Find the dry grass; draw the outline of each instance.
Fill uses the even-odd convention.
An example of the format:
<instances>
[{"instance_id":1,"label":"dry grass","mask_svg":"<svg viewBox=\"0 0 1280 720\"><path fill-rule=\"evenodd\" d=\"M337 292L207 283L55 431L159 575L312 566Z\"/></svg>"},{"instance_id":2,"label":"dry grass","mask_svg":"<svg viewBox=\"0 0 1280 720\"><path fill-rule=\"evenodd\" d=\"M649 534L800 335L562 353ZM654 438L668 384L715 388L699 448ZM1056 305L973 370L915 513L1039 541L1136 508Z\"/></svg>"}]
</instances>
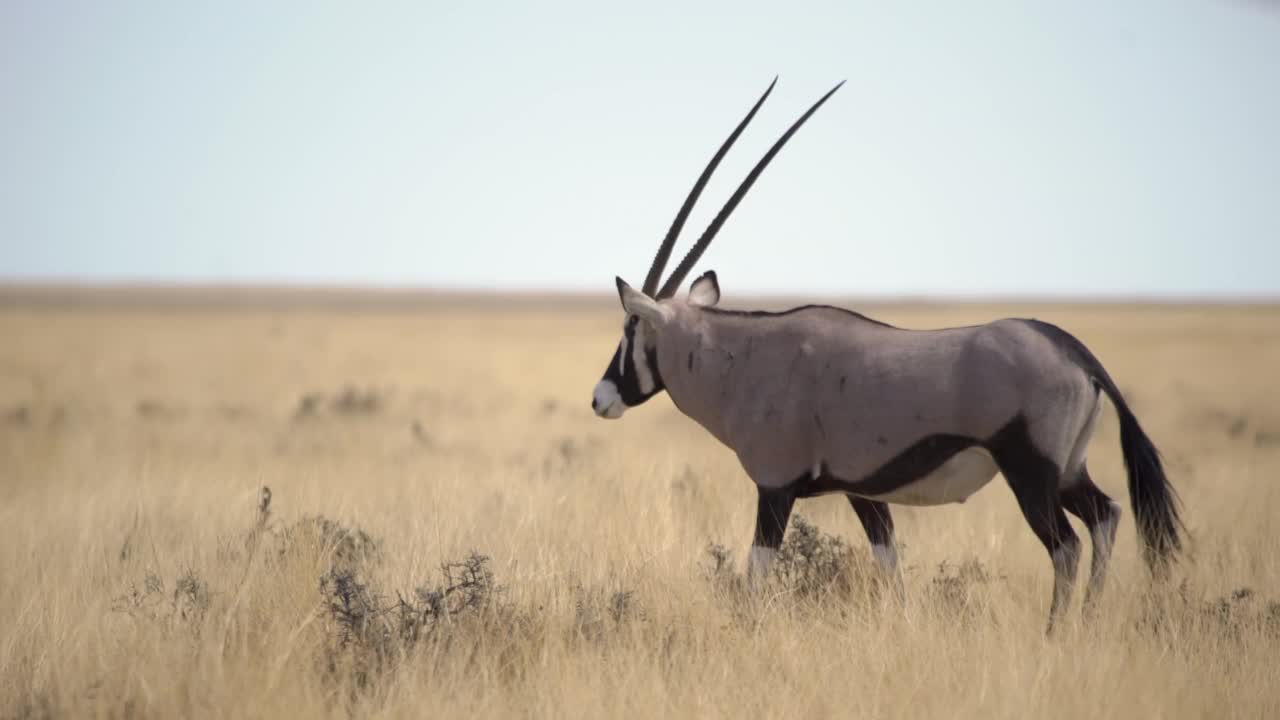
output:
<instances>
[{"instance_id":1,"label":"dry grass","mask_svg":"<svg viewBox=\"0 0 1280 720\"><path fill-rule=\"evenodd\" d=\"M618 313L602 306L437 302L391 307L280 306L74 307L9 299L0 316L0 717L257 716L1121 717L1277 717L1280 713L1280 537L1273 522L1280 504L1280 309L1217 307L881 307L870 312L907 326L934 326L1033 313L1075 331L1107 364L1168 460L1193 535L1188 558L1154 605L1148 599L1130 514L1122 526L1112 578L1097 624L1072 623L1052 641L1043 636L1051 573L1046 556L998 481L963 506L897 511L910 602L904 613L879 592L857 520L840 498L801 501L797 511L812 525L764 599L744 597L737 577L753 523L754 493L731 455L660 398L613 424L590 416L589 391L617 342ZM1107 413L1091 452L1091 470L1104 490L1126 502L1115 422Z\"/></svg>"}]
</instances>

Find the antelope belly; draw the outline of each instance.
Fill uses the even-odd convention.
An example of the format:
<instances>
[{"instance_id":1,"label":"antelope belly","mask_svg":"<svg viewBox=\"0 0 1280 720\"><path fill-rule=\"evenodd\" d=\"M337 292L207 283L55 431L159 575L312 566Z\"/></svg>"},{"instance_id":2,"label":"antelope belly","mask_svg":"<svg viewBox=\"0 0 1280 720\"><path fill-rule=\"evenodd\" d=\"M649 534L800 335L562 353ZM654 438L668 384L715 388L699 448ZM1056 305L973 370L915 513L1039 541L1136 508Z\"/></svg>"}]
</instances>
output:
<instances>
[{"instance_id":1,"label":"antelope belly","mask_svg":"<svg viewBox=\"0 0 1280 720\"><path fill-rule=\"evenodd\" d=\"M890 503L925 506L963 502L993 479L999 469L989 452L984 449L974 447L959 452L930 474L910 482L890 492L868 497Z\"/></svg>"}]
</instances>

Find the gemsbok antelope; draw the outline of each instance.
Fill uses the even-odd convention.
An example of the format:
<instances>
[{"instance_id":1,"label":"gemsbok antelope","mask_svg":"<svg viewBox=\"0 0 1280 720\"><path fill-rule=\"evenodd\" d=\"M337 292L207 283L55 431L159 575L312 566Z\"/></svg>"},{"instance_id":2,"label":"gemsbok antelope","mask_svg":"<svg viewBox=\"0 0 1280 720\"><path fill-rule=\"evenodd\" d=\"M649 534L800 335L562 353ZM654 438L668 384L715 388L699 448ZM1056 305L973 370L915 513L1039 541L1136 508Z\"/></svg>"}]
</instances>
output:
<instances>
[{"instance_id":1,"label":"gemsbok antelope","mask_svg":"<svg viewBox=\"0 0 1280 720\"><path fill-rule=\"evenodd\" d=\"M678 287L772 158L843 83L825 94L781 136L743 181L665 283L657 285L680 230L712 173L771 92L776 78L712 158L692 188L660 246L640 292L619 278L615 282L626 315L618 348L593 393L592 408L599 417L616 418L665 389L678 409L735 452L758 491L756 526L747 572L753 586L763 578L782 540L795 499L843 492L865 529L875 557L904 597L889 504L928 505L963 502L1000 473L1006 478L1029 525L1049 552L1055 576L1048 623L1050 632L1071 600L1081 544L1063 511L1079 516L1091 533L1093 553L1084 606L1089 612L1102 590L1121 510L1090 478L1084 459L1105 392L1118 414L1131 503L1148 566L1160 576L1181 547L1178 501L1156 450L1104 367L1083 343L1056 326L1032 319L1004 319L975 326L928 330L901 329L834 306L808 305L781 312L745 312L719 309L720 287L712 270L694 280L685 299L675 297Z\"/></svg>"}]
</instances>

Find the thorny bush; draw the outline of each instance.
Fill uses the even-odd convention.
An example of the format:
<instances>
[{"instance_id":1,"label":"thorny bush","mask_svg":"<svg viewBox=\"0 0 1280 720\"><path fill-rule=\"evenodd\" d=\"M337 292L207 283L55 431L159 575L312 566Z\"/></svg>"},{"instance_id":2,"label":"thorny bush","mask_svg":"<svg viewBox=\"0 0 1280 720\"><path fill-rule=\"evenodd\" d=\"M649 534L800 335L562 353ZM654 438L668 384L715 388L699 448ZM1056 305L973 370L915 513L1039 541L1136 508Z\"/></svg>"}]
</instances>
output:
<instances>
[{"instance_id":1,"label":"thorny bush","mask_svg":"<svg viewBox=\"0 0 1280 720\"><path fill-rule=\"evenodd\" d=\"M217 556L220 563L245 570L229 574L245 578L248 567L258 561L277 572L290 568L304 570L314 562L318 574L319 610L325 637L320 665L327 674L347 675L356 689L367 687L373 679L387 673L417 647L427 642L460 647L487 634L470 631L491 624L490 635L510 630L516 614L497 600L503 589L495 580L488 556L473 552L460 561L442 563L438 579L432 579L408 593L380 591L370 577L370 572L385 556L381 542L362 530L322 516L308 516L278 528L272 520L271 490L262 488L254 525L236 542L222 543ZM182 627L197 636L215 593L194 569L186 569L170 584L156 571L147 572L141 583L134 583L113 600L112 608L135 619L162 623L167 631ZM455 631L465 625L467 636ZM121 560L127 560L130 554L122 551Z\"/></svg>"},{"instance_id":2,"label":"thorny bush","mask_svg":"<svg viewBox=\"0 0 1280 720\"><path fill-rule=\"evenodd\" d=\"M957 566L944 562L938 565L936 574L931 578L925 594L933 607L950 621L968 624L976 621L993 622L997 619L991 607L989 588L995 581L1005 581L1004 576L993 576L978 559L969 558Z\"/></svg>"},{"instance_id":3,"label":"thorny bush","mask_svg":"<svg viewBox=\"0 0 1280 720\"><path fill-rule=\"evenodd\" d=\"M1185 633L1178 632L1179 626L1185 627L1189 618L1190 625L1201 632L1236 643L1257 639L1280 641L1280 601L1266 600L1249 587L1241 587L1215 598L1210 598L1183 581L1173 593L1150 592L1145 595L1142 612L1135 621L1136 629L1154 635L1167 634L1176 639L1186 640Z\"/></svg>"},{"instance_id":4,"label":"thorny bush","mask_svg":"<svg viewBox=\"0 0 1280 720\"><path fill-rule=\"evenodd\" d=\"M811 605L830 600L859 605L878 601L885 590L878 568L874 567L865 554L854 549L841 537L824 532L799 515L792 519L786 536L771 566L768 580L769 596L775 598L788 598L796 602ZM713 542L705 549L710 563L705 569L707 577L718 591L743 600L748 591L743 578L736 574L730 551L723 545Z\"/></svg>"}]
</instances>

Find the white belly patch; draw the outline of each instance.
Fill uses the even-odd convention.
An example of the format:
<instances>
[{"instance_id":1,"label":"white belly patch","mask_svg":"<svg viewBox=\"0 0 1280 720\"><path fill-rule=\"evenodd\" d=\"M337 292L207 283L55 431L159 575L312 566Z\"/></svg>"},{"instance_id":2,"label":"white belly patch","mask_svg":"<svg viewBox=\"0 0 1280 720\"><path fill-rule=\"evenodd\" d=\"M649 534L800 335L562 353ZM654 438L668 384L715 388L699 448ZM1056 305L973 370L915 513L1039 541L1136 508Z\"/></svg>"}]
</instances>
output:
<instances>
[{"instance_id":1,"label":"white belly patch","mask_svg":"<svg viewBox=\"0 0 1280 720\"><path fill-rule=\"evenodd\" d=\"M932 473L888 493L866 497L891 503L922 506L961 503L991 481L999 469L989 452L984 449L973 447L957 453Z\"/></svg>"}]
</instances>

